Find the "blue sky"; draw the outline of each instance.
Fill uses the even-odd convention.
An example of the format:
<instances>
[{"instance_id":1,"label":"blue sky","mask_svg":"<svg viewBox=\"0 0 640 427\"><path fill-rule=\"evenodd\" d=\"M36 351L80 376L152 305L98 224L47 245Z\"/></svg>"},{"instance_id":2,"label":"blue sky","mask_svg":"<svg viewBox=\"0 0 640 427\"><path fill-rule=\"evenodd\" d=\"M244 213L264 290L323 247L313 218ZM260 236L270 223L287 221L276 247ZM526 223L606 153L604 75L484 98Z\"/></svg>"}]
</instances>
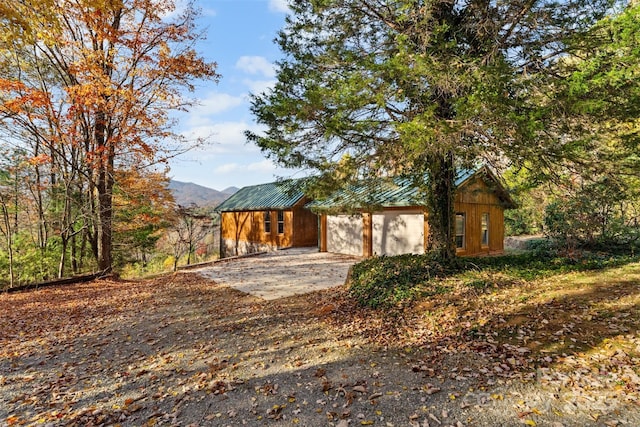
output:
<instances>
[{"instance_id":1,"label":"blue sky","mask_svg":"<svg viewBox=\"0 0 640 427\"><path fill-rule=\"evenodd\" d=\"M191 151L172 161L169 175L175 180L194 183L219 190L232 186L239 187L273 181L280 176L293 176L294 171L277 169L270 160L266 159L255 145L247 143L243 134L246 129L259 130L249 109L248 93L259 93L275 83L274 62L282 55L273 41L279 29L284 25L287 9L285 0L198 0L197 4L203 10L199 24L206 30L207 38L198 48L203 57L218 62L218 72L223 76L218 85L212 82L200 83L195 96L200 99L201 105L192 108L188 114L179 116L178 132L187 136L210 136L211 143L201 149Z\"/></svg>"}]
</instances>

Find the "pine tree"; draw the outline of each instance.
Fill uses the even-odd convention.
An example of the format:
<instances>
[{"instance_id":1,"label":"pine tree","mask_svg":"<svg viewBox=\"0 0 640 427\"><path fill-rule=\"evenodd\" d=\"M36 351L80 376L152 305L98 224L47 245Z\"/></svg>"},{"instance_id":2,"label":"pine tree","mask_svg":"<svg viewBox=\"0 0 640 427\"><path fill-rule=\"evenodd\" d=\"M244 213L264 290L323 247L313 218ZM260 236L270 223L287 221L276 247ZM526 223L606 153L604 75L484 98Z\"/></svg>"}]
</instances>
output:
<instances>
[{"instance_id":1,"label":"pine tree","mask_svg":"<svg viewBox=\"0 0 640 427\"><path fill-rule=\"evenodd\" d=\"M509 159L515 163L534 158L541 168L556 161L566 148L559 133L545 127L556 107L544 89L557 70L558 62L573 47L568 42L579 37L610 11L614 2L606 0L523 0L501 1L491 0L443 1L421 0L314 0L291 3L292 13L276 39L286 57L278 64L277 83L273 89L252 98L252 112L267 129L264 134L247 133L248 138L284 166L315 170L322 187L399 174L411 176L423 191L430 222L429 248L448 258L455 256L453 221L456 170L461 167L471 167L481 160Z\"/></svg>"}]
</instances>

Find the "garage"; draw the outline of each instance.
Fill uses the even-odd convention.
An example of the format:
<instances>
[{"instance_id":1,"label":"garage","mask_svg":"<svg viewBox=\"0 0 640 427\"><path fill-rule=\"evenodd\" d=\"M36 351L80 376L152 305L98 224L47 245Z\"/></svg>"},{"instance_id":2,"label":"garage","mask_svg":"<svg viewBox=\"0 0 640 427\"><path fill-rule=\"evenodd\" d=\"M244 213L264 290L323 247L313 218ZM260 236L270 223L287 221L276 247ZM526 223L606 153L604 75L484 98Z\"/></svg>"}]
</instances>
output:
<instances>
[{"instance_id":1,"label":"garage","mask_svg":"<svg viewBox=\"0 0 640 427\"><path fill-rule=\"evenodd\" d=\"M326 251L336 253L359 256L363 255L363 221L361 213L353 215L331 215L326 217Z\"/></svg>"},{"instance_id":2,"label":"garage","mask_svg":"<svg viewBox=\"0 0 640 427\"><path fill-rule=\"evenodd\" d=\"M384 255L391 256L409 253L418 254L424 253L424 213L420 211L387 211L372 214L372 250L374 255Z\"/></svg>"},{"instance_id":3,"label":"garage","mask_svg":"<svg viewBox=\"0 0 640 427\"><path fill-rule=\"evenodd\" d=\"M425 250L429 227L425 202L420 197L420 191L411 180L399 177L366 182L352 186L347 190L339 190L325 199L312 202L308 205L319 217L319 251L364 256L393 256L403 254L423 254ZM457 255L482 255L503 253L504 247L504 210L516 206L498 177L487 166L478 169L459 171L455 183L456 189L453 205L455 222L455 249ZM358 213L349 216L345 211Z\"/></svg>"}]
</instances>

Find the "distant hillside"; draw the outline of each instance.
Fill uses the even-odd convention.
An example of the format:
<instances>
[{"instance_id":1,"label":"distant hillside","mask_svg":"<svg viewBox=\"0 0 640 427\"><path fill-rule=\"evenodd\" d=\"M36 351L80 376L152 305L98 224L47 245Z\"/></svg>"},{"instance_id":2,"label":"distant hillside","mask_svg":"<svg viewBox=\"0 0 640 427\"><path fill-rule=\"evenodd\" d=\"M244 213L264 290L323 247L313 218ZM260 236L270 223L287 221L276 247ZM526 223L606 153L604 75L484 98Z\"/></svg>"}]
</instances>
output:
<instances>
[{"instance_id":1,"label":"distant hillside","mask_svg":"<svg viewBox=\"0 0 640 427\"><path fill-rule=\"evenodd\" d=\"M232 186L227 188L223 190L222 189L222 193L229 194L227 195L232 195L236 193L236 192L240 189L234 186Z\"/></svg>"},{"instance_id":2,"label":"distant hillside","mask_svg":"<svg viewBox=\"0 0 640 427\"><path fill-rule=\"evenodd\" d=\"M170 180L168 187L172 192L177 204L183 206L189 206L193 204L202 207L215 207L225 200L238 189L234 187L230 187L222 191L220 191L192 183L188 183L172 180Z\"/></svg>"}]
</instances>

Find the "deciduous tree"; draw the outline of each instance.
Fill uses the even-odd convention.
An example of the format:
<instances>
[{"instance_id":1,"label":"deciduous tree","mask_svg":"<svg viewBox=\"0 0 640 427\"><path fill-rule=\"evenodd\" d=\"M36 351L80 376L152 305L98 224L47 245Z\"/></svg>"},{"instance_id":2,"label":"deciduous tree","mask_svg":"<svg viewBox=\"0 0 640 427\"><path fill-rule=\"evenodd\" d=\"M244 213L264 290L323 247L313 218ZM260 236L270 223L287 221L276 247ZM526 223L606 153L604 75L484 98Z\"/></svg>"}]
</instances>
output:
<instances>
[{"instance_id":1,"label":"deciduous tree","mask_svg":"<svg viewBox=\"0 0 640 427\"><path fill-rule=\"evenodd\" d=\"M56 183L64 184L61 213L67 217L58 231L64 242L76 234L70 200L80 194L83 206L76 210L87 221L82 227L101 270L110 270L113 262L112 243L114 212L113 197L118 170L152 167L176 152L177 143L186 142L172 131L171 111L187 109L194 101L185 95L193 86L193 79L218 79L215 63L208 62L198 55L194 46L202 37L195 25L196 11L190 2L178 11L173 0L20 0L14 6L30 13L5 15L0 22L12 32L2 40L2 67L8 71L0 80L0 126L9 142L29 146L33 158L42 160L41 171L49 174L36 188L54 188ZM15 3L1 0L3 11Z\"/></svg>"}]
</instances>

